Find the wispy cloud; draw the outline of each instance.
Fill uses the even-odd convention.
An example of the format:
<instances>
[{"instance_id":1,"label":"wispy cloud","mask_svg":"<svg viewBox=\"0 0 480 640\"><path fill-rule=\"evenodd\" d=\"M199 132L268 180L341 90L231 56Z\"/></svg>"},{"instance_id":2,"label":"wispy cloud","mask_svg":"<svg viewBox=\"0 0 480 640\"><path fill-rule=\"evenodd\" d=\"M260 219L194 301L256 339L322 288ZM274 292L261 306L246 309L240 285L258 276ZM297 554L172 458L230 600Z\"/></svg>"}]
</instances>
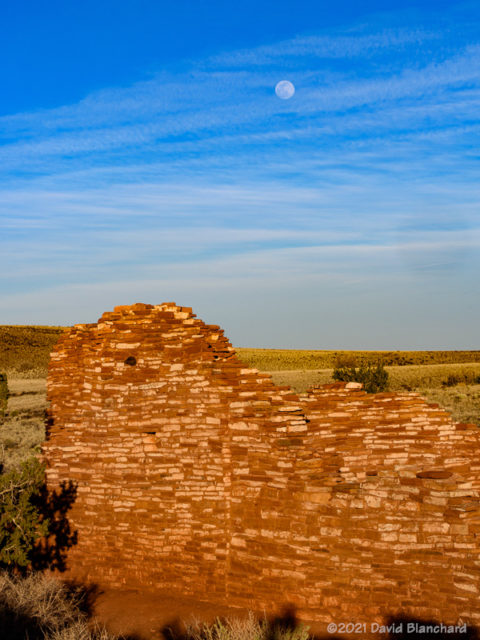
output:
<instances>
[{"instance_id":1,"label":"wispy cloud","mask_svg":"<svg viewBox=\"0 0 480 640\"><path fill-rule=\"evenodd\" d=\"M440 34L422 29L407 29L387 29L378 33L363 35L359 31L331 36L327 35L317 36L300 36L271 45L261 46L251 49L245 49L213 56L206 62L220 66L237 67L265 66L271 64L280 65L284 68L298 64L298 58L313 57L331 59L342 59L356 57L364 58L382 52L396 50L405 46L439 38Z\"/></svg>"},{"instance_id":2,"label":"wispy cloud","mask_svg":"<svg viewBox=\"0 0 480 640\"><path fill-rule=\"evenodd\" d=\"M0 152L0 165L9 170L32 164L32 171L42 171L41 161L65 165L91 161L92 154L99 154L103 161L119 165L126 154L144 156L147 161L150 154L157 153L166 158L179 153L207 153L213 143L250 152L250 146L259 144L259 137L273 145L284 137L296 141L313 134L322 145L322 138L344 138L339 129L363 140L373 133L374 123L393 134L404 129L414 132L423 128L427 110L431 129L440 130L451 125L452 111L456 107L455 121L473 119L479 107L480 72L480 46L470 45L448 59L415 68L404 67L399 73L367 73L362 76L345 77L344 73L333 74L325 79L321 71L298 70L297 98L287 107L273 96L274 75L265 70L218 73L215 69L172 75L164 74L130 88L104 91L70 107L0 119L6 142Z\"/></svg>"},{"instance_id":3,"label":"wispy cloud","mask_svg":"<svg viewBox=\"0 0 480 640\"><path fill-rule=\"evenodd\" d=\"M387 297L393 285L412 315L419 300L444 283L455 298L472 286L480 248L478 147L480 95L480 43L471 38L454 37L445 29L415 25L387 28L382 24L347 27L333 34L299 35L288 40L184 62L125 88L104 88L75 104L0 118L0 313L18 323L29 303L41 315L55 308L55 295L70 302L73 311L113 301L122 295L154 301L178 298L176 290L199 301L202 290L221 315L223 308L212 299L220 291L226 306L239 312L236 291L254 291L277 308L280 298L271 298L268 291L300 301L300 293L324 296L342 308L341 293L358 298L360 291L375 307L374 290ZM287 74L298 90L290 101L277 100L273 88Z\"/></svg>"}]
</instances>

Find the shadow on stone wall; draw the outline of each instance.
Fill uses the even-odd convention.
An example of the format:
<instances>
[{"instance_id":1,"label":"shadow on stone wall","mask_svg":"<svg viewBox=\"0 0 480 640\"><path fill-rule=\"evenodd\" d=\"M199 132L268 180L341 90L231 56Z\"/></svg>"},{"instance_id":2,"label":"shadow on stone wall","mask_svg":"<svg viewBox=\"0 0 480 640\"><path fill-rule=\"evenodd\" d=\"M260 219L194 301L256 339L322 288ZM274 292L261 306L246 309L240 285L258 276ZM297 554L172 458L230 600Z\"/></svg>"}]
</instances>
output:
<instances>
[{"instance_id":1,"label":"shadow on stone wall","mask_svg":"<svg viewBox=\"0 0 480 640\"><path fill-rule=\"evenodd\" d=\"M77 485L72 481L63 481L58 490L48 490L45 486L36 502L37 507L42 515L43 519L48 519L50 523L49 530L49 537L40 540L32 554L32 569L41 571L46 569L55 570L62 572L66 570L66 557L68 549L77 543L78 531L72 531L67 515L77 497Z\"/></svg>"}]
</instances>

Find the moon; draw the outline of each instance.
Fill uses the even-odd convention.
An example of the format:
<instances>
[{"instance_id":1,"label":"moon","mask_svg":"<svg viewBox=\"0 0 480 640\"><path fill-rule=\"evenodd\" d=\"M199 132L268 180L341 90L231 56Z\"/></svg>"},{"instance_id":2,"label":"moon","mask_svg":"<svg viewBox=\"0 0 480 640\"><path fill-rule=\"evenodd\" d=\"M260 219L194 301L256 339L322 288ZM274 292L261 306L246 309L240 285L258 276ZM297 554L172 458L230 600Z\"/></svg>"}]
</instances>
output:
<instances>
[{"instance_id":1,"label":"moon","mask_svg":"<svg viewBox=\"0 0 480 640\"><path fill-rule=\"evenodd\" d=\"M277 96L281 99L285 100L289 99L294 95L295 91L295 87L290 81L286 80L281 80L283 81L278 82L275 88L275 92Z\"/></svg>"}]
</instances>

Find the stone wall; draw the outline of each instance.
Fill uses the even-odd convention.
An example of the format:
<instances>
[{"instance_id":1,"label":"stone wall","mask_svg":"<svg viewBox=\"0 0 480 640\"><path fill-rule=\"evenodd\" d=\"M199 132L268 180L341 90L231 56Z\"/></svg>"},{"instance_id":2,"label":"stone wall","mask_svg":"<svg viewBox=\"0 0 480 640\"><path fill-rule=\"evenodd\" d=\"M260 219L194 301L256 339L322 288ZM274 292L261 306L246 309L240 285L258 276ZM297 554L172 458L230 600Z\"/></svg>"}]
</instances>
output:
<instances>
[{"instance_id":1,"label":"stone wall","mask_svg":"<svg viewBox=\"0 0 480 640\"><path fill-rule=\"evenodd\" d=\"M271 610L293 603L301 617L321 621L383 621L385 616L402 613L452 624L460 619L474 625L480 624L480 507L479 428L453 422L449 414L412 393L366 395L357 383L324 385L299 396L286 387L275 386L268 375L243 366L219 327L205 324L186 308L169 303L154 306L139 304L105 313L97 324L78 325L61 337L52 355L49 372L50 428L44 448L48 485L54 489L65 479L78 483L78 496L70 514L71 526L78 530L78 544L68 552L68 576L112 586L138 586L192 596L212 602Z\"/></svg>"}]
</instances>

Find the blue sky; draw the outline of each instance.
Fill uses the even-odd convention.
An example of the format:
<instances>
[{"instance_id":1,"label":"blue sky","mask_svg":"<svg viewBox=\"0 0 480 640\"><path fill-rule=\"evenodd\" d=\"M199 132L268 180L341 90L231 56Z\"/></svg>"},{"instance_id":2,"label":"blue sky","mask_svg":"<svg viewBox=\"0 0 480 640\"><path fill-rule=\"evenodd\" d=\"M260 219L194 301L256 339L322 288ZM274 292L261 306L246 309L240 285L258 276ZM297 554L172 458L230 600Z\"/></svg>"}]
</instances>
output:
<instances>
[{"instance_id":1,"label":"blue sky","mask_svg":"<svg viewBox=\"0 0 480 640\"><path fill-rule=\"evenodd\" d=\"M1 78L0 109L0 324L70 324L93 321L117 304L172 301L191 307L203 320L221 325L235 346L294 348L397 349L479 349L480 287L480 134L480 5L476 2L255 2L129 2L63 2L7 4L0 27ZM291 100L278 99L274 85L288 79L297 89Z\"/></svg>"}]
</instances>

